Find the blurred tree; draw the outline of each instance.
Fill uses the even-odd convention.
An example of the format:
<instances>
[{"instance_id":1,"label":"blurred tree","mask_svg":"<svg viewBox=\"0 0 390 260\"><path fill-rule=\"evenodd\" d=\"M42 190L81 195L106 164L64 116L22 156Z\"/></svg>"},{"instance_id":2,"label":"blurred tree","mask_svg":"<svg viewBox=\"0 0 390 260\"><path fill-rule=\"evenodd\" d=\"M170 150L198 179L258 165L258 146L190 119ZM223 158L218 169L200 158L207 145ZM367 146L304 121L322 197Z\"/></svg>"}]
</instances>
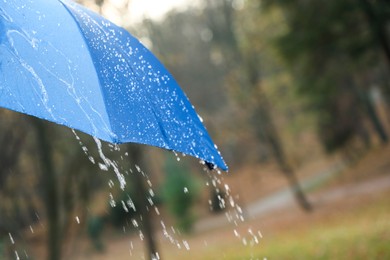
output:
<instances>
[{"instance_id":1,"label":"blurred tree","mask_svg":"<svg viewBox=\"0 0 390 260\"><path fill-rule=\"evenodd\" d=\"M164 21L154 21L148 20L144 22L145 31L138 31L142 38L147 38L147 42L175 76L194 104L205 111L207 125L212 126L210 130L221 128L233 128L235 138L223 138L232 142L244 133L245 121L248 117L252 119L252 127L263 147L268 147L268 154L273 155L294 188L295 193L303 208L311 208L300 189L293 172L289 164L275 127L268 103L261 87L259 62L264 56L258 48L252 51L251 47L242 47L245 37L235 30L236 22L235 14L239 5L239 1L226 0L206 1L203 9L199 13L189 10L182 12L171 12ZM232 155L231 161L239 161L239 157L252 157L253 150L237 141L233 150L240 151ZM264 157L264 152L257 155L257 159ZM252 34L256 29L255 25L251 24ZM236 120L236 124L231 127L231 120ZM231 102L232 98L239 102ZM229 126L223 124L230 121ZM226 84L229 88L222 88Z\"/></svg>"},{"instance_id":2,"label":"blurred tree","mask_svg":"<svg viewBox=\"0 0 390 260\"><path fill-rule=\"evenodd\" d=\"M65 241L70 238L70 232L71 226L74 221L75 209L80 210L77 214L78 218L86 219L86 215L87 205L92 187L87 186L90 182L86 174L97 170L94 166L83 153L86 147L80 148L77 142L64 144L63 139L66 135L61 138L53 138L53 132L58 134L61 127L54 127L48 126L49 123L37 118L31 118L31 122L35 127L37 157L41 172L41 180L42 198L46 212L46 219L48 224L47 235L47 259L61 259L63 256L63 249L65 249Z\"/></svg>"},{"instance_id":3,"label":"blurred tree","mask_svg":"<svg viewBox=\"0 0 390 260\"><path fill-rule=\"evenodd\" d=\"M328 151L334 151L344 146L355 136L361 137L368 144L367 132L364 122L368 117L382 143L388 142L388 136L376 111L372 100L369 96L370 86L379 83L383 88L388 86L379 80L384 76L376 76L383 66L384 61L383 57L376 47L382 46L386 53L387 39L381 28L385 22L383 15L379 16L373 13L372 6L366 1L349 0L345 1L317 1L311 2L298 0L284 1L273 1L263 0L264 5L259 6L259 13L264 9L270 12L269 6L279 6L283 11L286 30L275 38L280 52L287 62L296 80L299 93L309 97L309 108L319 110L318 126L320 137ZM364 11L369 12L372 19L380 21L370 33L370 27L364 18ZM386 11L389 6L387 1L375 1L376 11L379 5ZM321 9L321 15L317 14Z\"/></svg>"},{"instance_id":4,"label":"blurred tree","mask_svg":"<svg viewBox=\"0 0 390 260\"><path fill-rule=\"evenodd\" d=\"M143 151L139 145L130 144L126 147L129 153L129 156L135 166L135 170L136 171L132 172L131 178L134 182L135 200L138 205L139 205L136 209L136 214L139 215L139 223L141 223L141 227L144 235L146 239L146 258L151 260L156 259L161 259L161 256L158 250L157 243L155 238L154 229L150 207L152 207L151 203L152 199L150 194L148 191L146 182L148 179L145 172L150 172L149 168L144 171L137 165L143 165L143 167L147 167L148 163L146 161L144 156Z\"/></svg>"},{"instance_id":5,"label":"blurred tree","mask_svg":"<svg viewBox=\"0 0 390 260\"><path fill-rule=\"evenodd\" d=\"M367 19L368 23L371 28L372 37L382 49L388 64L388 68L390 71L390 42L388 33L388 29L390 18L390 5L389 1L383 0L377 1L359 0L361 8L365 15Z\"/></svg>"},{"instance_id":6,"label":"blurred tree","mask_svg":"<svg viewBox=\"0 0 390 260\"><path fill-rule=\"evenodd\" d=\"M41 164L42 177L44 190L44 195L48 225L47 246L48 252L47 259L52 260L61 259L61 229L60 225L59 190L59 182L57 179L57 174L55 169L52 155L52 151L44 122L37 118L31 118L36 128L37 138L37 145L39 160Z\"/></svg>"},{"instance_id":7,"label":"blurred tree","mask_svg":"<svg viewBox=\"0 0 390 260\"><path fill-rule=\"evenodd\" d=\"M69 129L49 123L37 118L30 118L29 122L35 129L35 141L30 144L32 149L36 151L33 156L34 162L40 171L39 177L40 195L44 209L46 213L43 221L47 221L47 259L60 259L64 256L64 252L72 246L72 242L83 230L83 224L80 224L80 219L87 219L87 211L90 198L93 192L101 187L102 181L105 175L90 175L99 171L93 155L88 152L89 150L85 144L81 143L79 135L76 139ZM91 145L90 142L94 143L89 136L86 140L87 145ZM78 144L75 139L79 140Z\"/></svg>"},{"instance_id":8,"label":"blurred tree","mask_svg":"<svg viewBox=\"0 0 390 260\"><path fill-rule=\"evenodd\" d=\"M42 185L48 224L48 259L60 259L65 256L65 249L69 249L72 245L70 240L76 235L72 230L76 229L79 233L83 231L82 226L79 222L80 219L89 220L87 229L90 235L100 235L103 229L103 225L109 221L113 224L123 227L123 221L133 218L137 218L146 240L148 258L155 259L157 251L150 211L150 202L149 193L145 185L146 180L144 172L136 166L136 170L128 175L130 185L124 190L107 200L121 201L115 206L111 204L109 216L91 214L87 217L88 205L92 194L97 190L102 190L102 183L108 179L111 184L110 192L114 192L111 187L115 186L108 175L94 175L92 179L91 173L98 173L98 167L103 171L110 170L106 160L115 162L123 161L124 165L116 165L118 171L123 171L124 167L128 167L129 163L125 163L124 157L118 146L107 144L97 144L87 135L79 133L76 137L80 143L75 142L70 144L63 132L61 138L51 138L54 134L59 134L61 127L50 127L38 119L34 119L37 137L37 147L39 147L40 162L42 171ZM134 145L128 145L127 151L132 161L144 165L141 149ZM134 210L123 205L134 194ZM97 236L92 241L98 250L103 249L103 245ZM75 214L78 220L75 222ZM124 211L125 206L128 210Z\"/></svg>"},{"instance_id":9,"label":"blurred tree","mask_svg":"<svg viewBox=\"0 0 390 260\"><path fill-rule=\"evenodd\" d=\"M271 155L274 157L282 172L289 182L298 203L305 210L310 210L311 206L300 187L297 177L287 158L278 132L275 126L270 104L262 86L263 77L260 65L265 55L261 48L261 43L259 46L258 29L251 24L245 23L243 25L249 28L240 28L242 35L239 35L236 29L236 9L238 8L237 1L231 0L219 0L217 1L205 0L206 5L205 10L210 28L214 36L212 43L221 50L225 66L225 72L228 76L228 80L229 87L234 94L232 97L237 99L246 109L252 113L252 118L251 123L259 141L268 147ZM253 18L248 10L244 15Z\"/></svg>"},{"instance_id":10,"label":"blurred tree","mask_svg":"<svg viewBox=\"0 0 390 260\"><path fill-rule=\"evenodd\" d=\"M34 177L29 175L29 170L34 168L33 161L28 157L29 153L25 147L29 142L30 137L29 133L29 127L26 121L18 114L2 109L0 112L0 144L2 148L0 150L0 195L1 199L0 208L1 215L0 222L0 248L0 258L14 258L14 249L9 251L10 247L15 247L10 240L10 235L16 240L20 239L21 230L36 221L35 212L37 209L36 200L36 196L31 194L36 188L37 184Z\"/></svg>"},{"instance_id":11,"label":"blurred tree","mask_svg":"<svg viewBox=\"0 0 390 260\"><path fill-rule=\"evenodd\" d=\"M182 161L180 164L172 158L168 158L166 161L164 170L166 177L162 187L163 200L168 209L176 219L178 229L188 234L192 229L193 224L195 220L193 213L191 211L194 204L198 196L198 189L196 181L192 176L187 167L186 168Z\"/></svg>"}]
</instances>

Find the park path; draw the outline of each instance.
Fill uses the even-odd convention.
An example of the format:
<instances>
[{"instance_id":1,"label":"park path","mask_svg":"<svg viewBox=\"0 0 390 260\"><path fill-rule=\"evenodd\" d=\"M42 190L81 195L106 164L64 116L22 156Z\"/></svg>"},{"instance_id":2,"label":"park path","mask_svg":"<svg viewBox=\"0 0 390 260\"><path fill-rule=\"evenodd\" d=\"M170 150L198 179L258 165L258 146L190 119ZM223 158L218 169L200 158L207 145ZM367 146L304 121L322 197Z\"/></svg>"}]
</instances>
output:
<instances>
[{"instance_id":1,"label":"park path","mask_svg":"<svg viewBox=\"0 0 390 260\"><path fill-rule=\"evenodd\" d=\"M330 202L338 200L348 196L362 195L379 192L390 189L390 173L376 178L357 183L340 186L328 189L322 192L316 193L307 192L307 196L314 206L319 203ZM243 206L244 217L248 220L259 218L271 214L280 210L295 207L297 207L295 200L289 187L287 187L263 197L256 201ZM309 191L315 187L325 182L338 174L348 166L342 163L336 163L329 168L305 179L301 180L300 184L305 191ZM218 214L198 221L195 226L195 231L200 233L209 230L223 227L225 226L232 225L224 214Z\"/></svg>"},{"instance_id":2,"label":"park path","mask_svg":"<svg viewBox=\"0 0 390 260\"><path fill-rule=\"evenodd\" d=\"M390 172L384 172L380 175L371 179L321 190L315 188L329 180L334 179L343 170L348 166L339 163L332 165L326 169L304 179L300 182L308 197L314 206L314 210L320 210L322 205L326 204L330 205L334 202L342 201L346 197L353 197L362 198L362 196L383 192L390 189ZM284 214L291 209L298 209L298 206L292 195L289 187L285 187L253 202L242 206L245 222L249 222L252 220L261 220L272 219L280 213ZM133 239L123 238L107 243L107 250L103 253L93 253L80 251L78 256L76 253L72 259L92 259L96 260L115 259L129 259L129 252L131 259L144 259L143 255L144 249L143 241L135 234ZM221 239L226 234L225 229L231 227L236 228L235 224L230 222L224 213L201 219L196 223L194 231L194 237L191 237L191 250L202 250L207 241L211 243L217 239ZM177 248L171 244L161 232L158 235L160 245L162 249L162 255L171 256L169 259L183 259L183 257L177 258Z\"/></svg>"}]
</instances>

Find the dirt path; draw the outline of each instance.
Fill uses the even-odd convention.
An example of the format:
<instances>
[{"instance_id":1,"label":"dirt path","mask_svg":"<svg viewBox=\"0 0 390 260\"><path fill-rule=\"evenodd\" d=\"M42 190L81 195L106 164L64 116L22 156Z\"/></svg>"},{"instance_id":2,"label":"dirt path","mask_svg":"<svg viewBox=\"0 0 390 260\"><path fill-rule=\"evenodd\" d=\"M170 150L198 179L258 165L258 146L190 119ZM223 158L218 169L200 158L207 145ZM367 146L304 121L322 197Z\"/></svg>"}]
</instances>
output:
<instances>
[{"instance_id":1,"label":"dirt path","mask_svg":"<svg viewBox=\"0 0 390 260\"><path fill-rule=\"evenodd\" d=\"M313 192L309 194L309 198L317 209L313 214L306 214L300 210L293 199L289 194L289 190L277 192L263 199L249 205L245 208L246 212L246 221L237 229L244 232L248 227L259 228L269 237L273 229L287 229L298 223L309 226L310 221L326 214L337 213L339 207L344 209L357 206L354 204L367 200L369 204L371 195L380 194L390 190L390 175L382 175L369 180L363 180L357 183L339 186L318 192ZM225 215L222 214L197 223L197 230L192 236L186 237L178 236L180 244L187 239L192 250L187 251L182 244L180 249L174 244L170 243L161 233L157 235L161 253L164 259L196 259L197 253L203 250L210 250L213 246L222 247L221 244L238 243L237 239L233 234L234 225L228 221ZM143 242L136 234L125 238L121 237L107 241L106 253L100 254L87 250L82 250L84 253L79 252L78 256L73 255L72 259L110 260L113 259L145 259ZM260 201L271 201L270 196L275 197L273 206L263 206ZM346 203L352 203L349 207ZM335 207L329 211L330 207Z\"/></svg>"},{"instance_id":2,"label":"dirt path","mask_svg":"<svg viewBox=\"0 0 390 260\"><path fill-rule=\"evenodd\" d=\"M390 175L385 175L369 180L365 180L358 183L350 184L332 188L326 190L321 192L308 193L309 200L313 203L314 206L326 202L330 202L341 199L345 197L368 194L382 191L390 188ZM290 208L297 207L289 187L279 190L250 204L243 208L246 220L250 220L272 214L277 211L286 210ZM314 187L331 178L345 168L345 164L335 164L332 167L306 179L301 182L303 189L307 191ZM221 214L204 219L198 222L195 227L196 233L201 233L209 230L231 225L225 215Z\"/></svg>"},{"instance_id":3,"label":"dirt path","mask_svg":"<svg viewBox=\"0 0 390 260\"><path fill-rule=\"evenodd\" d=\"M341 164L334 164L326 169L303 179L301 183L315 209L310 215L301 211L294 200L288 187L280 189L242 206L245 220L239 227L228 221L224 213L199 220L196 224L194 233L190 236L179 235L173 237L178 243L171 243L160 230L156 236L163 259L196 259L200 252L229 247L230 243L238 243L233 231L245 233L249 229L259 230L268 238L280 230L285 230L294 227L310 228L310 223L320 222L333 215L341 216L345 212L358 209L363 205L373 202L376 198L389 193L390 189L390 163L388 159L390 154L390 147L371 153L351 168ZM130 236L113 238L106 237L106 252L100 255L95 252L82 250L78 256L71 259L91 259L95 260L118 259L144 259L144 247L143 242L136 233ZM191 250L187 250L184 245L184 241L189 243ZM179 244L181 248L177 249Z\"/></svg>"}]
</instances>

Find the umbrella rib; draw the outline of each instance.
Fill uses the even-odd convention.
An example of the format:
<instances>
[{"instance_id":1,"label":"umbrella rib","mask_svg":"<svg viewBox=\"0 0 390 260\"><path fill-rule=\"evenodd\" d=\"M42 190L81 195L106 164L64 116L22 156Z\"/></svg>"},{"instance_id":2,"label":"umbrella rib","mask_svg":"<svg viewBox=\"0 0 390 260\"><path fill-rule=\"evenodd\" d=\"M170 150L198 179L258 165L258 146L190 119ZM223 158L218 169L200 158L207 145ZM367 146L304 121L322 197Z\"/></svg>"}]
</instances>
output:
<instances>
[{"instance_id":1,"label":"umbrella rib","mask_svg":"<svg viewBox=\"0 0 390 260\"><path fill-rule=\"evenodd\" d=\"M69 8L68 5L61 0L58 0L73 19L77 27L80 32L81 37L82 37L91 60L94 65L93 67L98 77L99 86L102 93L103 92L102 83L102 79L97 70L95 65L96 65L89 45L87 40L79 23L73 13ZM108 114L107 105L107 101L104 95L101 95L105 107L104 111L106 112L108 120L111 140L114 143L120 143L120 141L118 137L113 130L113 125L110 117Z\"/></svg>"},{"instance_id":2,"label":"umbrella rib","mask_svg":"<svg viewBox=\"0 0 390 260\"><path fill-rule=\"evenodd\" d=\"M220 167L227 170L227 167L208 134L206 129L200 120L196 120L197 114L195 110L190 107L190 102L175 80L154 55L125 29L117 26L104 18L98 17L74 3L62 0L58 0L73 19L85 44L96 74L104 107L104 112L107 116L111 142L117 143L132 142L147 144L184 153L214 163L219 160ZM142 132L140 125L145 128L144 133L149 133L150 136L130 137L127 123L134 126L133 116L124 115L120 111L132 108L126 102L134 99L140 107L140 114L134 118L141 121L132 130ZM112 96L113 92L112 86L119 87L124 87L124 91L134 91L127 88L134 87L139 88L145 99L135 97L116 89L118 100ZM180 102L180 106L168 107L164 114L156 108L164 102ZM152 90L157 90L153 83L160 85L160 80L162 80L163 99L153 95ZM125 124L119 125L114 121L119 116L127 117ZM196 139L200 148L195 149L191 138ZM95 45L100 39L108 45L99 46ZM112 62L117 56L122 57L117 65ZM114 104L119 107L119 111L115 111ZM109 104L111 96L114 103ZM181 115L179 109L185 111ZM95 29L90 31L89 26Z\"/></svg>"},{"instance_id":3,"label":"umbrella rib","mask_svg":"<svg viewBox=\"0 0 390 260\"><path fill-rule=\"evenodd\" d=\"M161 134L163 138L163 143L160 147L165 148L174 149L166 131L158 119L159 119L153 106L149 106L152 112L154 119L158 126ZM151 103L152 99L148 90L145 82L143 79L143 75L141 75L139 71L134 70L133 66L129 62L126 58L125 62L128 68L130 69L137 80L137 82L141 83L148 97L148 99ZM88 49L91 59L93 56L90 47L81 27L79 23L73 13L66 4L60 1L73 18L79 29ZM108 117L110 122L110 128L112 132L116 137L112 139L116 143L121 143L120 139L115 135L114 126L111 121L111 117ZM126 57L128 54L121 45L116 45L118 51L122 52ZM101 76L96 70L96 66L93 67L97 73L99 80L101 89L104 81ZM103 31L105 30L93 19L91 20L94 24ZM102 97L104 101L105 106L107 107L107 101L104 95ZM147 49L141 44L139 45L144 49ZM92 59L93 63L96 63L95 59ZM123 30L124 32L128 34L127 30Z\"/></svg>"}]
</instances>

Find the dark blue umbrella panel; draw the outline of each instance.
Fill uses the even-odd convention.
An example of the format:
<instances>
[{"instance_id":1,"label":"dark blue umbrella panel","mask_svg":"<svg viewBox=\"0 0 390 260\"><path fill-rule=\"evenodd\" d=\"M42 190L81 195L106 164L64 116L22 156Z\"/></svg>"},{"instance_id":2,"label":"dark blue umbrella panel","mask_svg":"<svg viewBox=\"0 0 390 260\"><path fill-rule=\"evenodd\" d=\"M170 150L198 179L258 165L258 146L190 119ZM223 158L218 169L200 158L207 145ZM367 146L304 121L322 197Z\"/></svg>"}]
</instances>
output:
<instances>
[{"instance_id":1,"label":"dark blue umbrella panel","mask_svg":"<svg viewBox=\"0 0 390 260\"><path fill-rule=\"evenodd\" d=\"M184 153L206 161L226 171L227 167L190 102L171 75L151 52L125 30L115 25L93 12L71 1L47 0L0 0L0 106L13 110L38 117L79 130L106 141L116 143L135 142L159 147Z\"/></svg>"}]
</instances>

